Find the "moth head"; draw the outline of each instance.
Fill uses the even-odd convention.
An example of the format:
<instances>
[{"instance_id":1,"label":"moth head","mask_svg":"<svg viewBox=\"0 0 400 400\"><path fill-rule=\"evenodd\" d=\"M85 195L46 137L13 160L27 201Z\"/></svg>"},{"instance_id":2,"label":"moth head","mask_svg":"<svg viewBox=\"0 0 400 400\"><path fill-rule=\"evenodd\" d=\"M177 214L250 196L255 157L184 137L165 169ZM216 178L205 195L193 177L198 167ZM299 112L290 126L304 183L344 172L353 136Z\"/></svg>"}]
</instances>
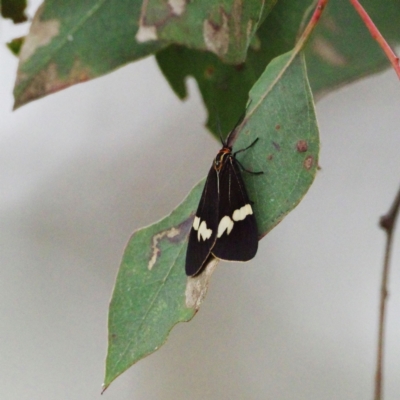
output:
<instances>
[{"instance_id":1,"label":"moth head","mask_svg":"<svg viewBox=\"0 0 400 400\"><path fill-rule=\"evenodd\" d=\"M223 147L218 153L214 161L214 169L218 172L220 172L224 164L228 158L232 156L231 148L229 147Z\"/></svg>"}]
</instances>

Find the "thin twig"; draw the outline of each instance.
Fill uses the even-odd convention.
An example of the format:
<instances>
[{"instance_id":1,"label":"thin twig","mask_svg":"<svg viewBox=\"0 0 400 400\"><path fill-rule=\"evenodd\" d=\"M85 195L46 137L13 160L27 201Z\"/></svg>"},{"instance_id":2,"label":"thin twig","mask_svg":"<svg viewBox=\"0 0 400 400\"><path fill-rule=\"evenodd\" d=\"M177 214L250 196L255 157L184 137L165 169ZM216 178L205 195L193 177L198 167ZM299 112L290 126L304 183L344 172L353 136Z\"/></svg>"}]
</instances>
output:
<instances>
[{"instance_id":1,"label":"thin twig","mask_svg":"<svg viewBox=\"0 0 400 400\"><path fill-rule=\"evenodd\" d=\"M382 35L365 10L361 5L358 0L349 0L350 2L359 14L362 19L369 30L373 38L376 40L383 50L391 63L400 80L400 69L399 58L394 52Z\"/></svg>"},{"instance_id":2,"label":"thin twig","mask_svg":"<svg viewBox=\"0 0 400 400\"><path fill-rule=\"evenodd\" d=\"M300 37L295 47L296 52L299 48L302 49L306 43L310 36L312 32L318 23L323 11L327 4L329 0L318 0L318 1L313 14L309 22Z\"/></svg>"},{"instance_id":3,"label":"thin twig","mask_svg":"<svg viewBox=\"0 0 400 400\"><path fill-rule=\"evenodd\" d=\"M388 295L388 286L390 263L390 257L392 246L392 242L395 225L400 206L400 188L390 209L387 214L381 217L380 222L380 226L386 233L386 244L382 276L380 298L379 321L378 343L377 350L377 359L375 379L375 391L374 400L383 400L383 372L384 350L385 317L386 313L386 302Z\"/></svg>"}]
</instances>

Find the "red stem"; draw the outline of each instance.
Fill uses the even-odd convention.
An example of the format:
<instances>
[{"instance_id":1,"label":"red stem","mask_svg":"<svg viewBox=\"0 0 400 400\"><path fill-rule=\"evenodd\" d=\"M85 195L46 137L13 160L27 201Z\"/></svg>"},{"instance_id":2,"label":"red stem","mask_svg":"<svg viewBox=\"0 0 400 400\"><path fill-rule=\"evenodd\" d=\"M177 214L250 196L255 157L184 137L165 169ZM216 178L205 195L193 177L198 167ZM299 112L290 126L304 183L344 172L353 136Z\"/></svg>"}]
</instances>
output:
<instances>
[{"instance_id":1,"label":"red stem","mask_svg":"<svg viewBox=\"0 0 400 400\"><path fill-rule=\"evenodd\" d=\"M376 40L383 50L391 63L400 80L400 68L399 59L382 35L365 10L361 5L358 0L349 0L350 2L359 14L362 19L369 30L373 38Z\"/></svg>"},{"instance_id":2,"label":"red stem","mask_svg":"<svg viewBox=\"0 0 400 400\"><path fill-rule=\"evenodd\" d=\"M295 48L302 48L305 44L305 43L308 39L311 33L317 24L321 16L321 15L329 0L318 0L316 7L312 16L305 29L302 33L298 42L297 43Z\"/></svg>"}]
</instances>

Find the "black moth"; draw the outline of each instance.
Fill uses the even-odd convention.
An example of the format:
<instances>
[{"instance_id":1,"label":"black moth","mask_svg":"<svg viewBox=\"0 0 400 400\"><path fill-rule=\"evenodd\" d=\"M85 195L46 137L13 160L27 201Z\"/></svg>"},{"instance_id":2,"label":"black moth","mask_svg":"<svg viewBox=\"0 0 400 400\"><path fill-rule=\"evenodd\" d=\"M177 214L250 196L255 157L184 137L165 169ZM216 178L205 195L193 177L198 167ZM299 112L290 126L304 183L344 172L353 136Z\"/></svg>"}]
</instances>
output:
<instances>
[{"instance_id":1,"label":"black moth","mask_svg":"<svg viewBox=\"0 0 400 400\"><path fill-rule=\"evenodd\" d=\"M257 142L258 138L248 147L233 153L227 137L226 142L222 141L223 147L218 153L208 174L205 185L190 233L186 257L186 275L191 276L199 274L206 265L211 257L229 261L248 261L254 257L258 248L258 231L250 200L247 193L241 174L241 169L252 174L260 174L264 172L252 172L245 169L236 158L237 154L250 148Z\"/></svg>"}]
</instances>

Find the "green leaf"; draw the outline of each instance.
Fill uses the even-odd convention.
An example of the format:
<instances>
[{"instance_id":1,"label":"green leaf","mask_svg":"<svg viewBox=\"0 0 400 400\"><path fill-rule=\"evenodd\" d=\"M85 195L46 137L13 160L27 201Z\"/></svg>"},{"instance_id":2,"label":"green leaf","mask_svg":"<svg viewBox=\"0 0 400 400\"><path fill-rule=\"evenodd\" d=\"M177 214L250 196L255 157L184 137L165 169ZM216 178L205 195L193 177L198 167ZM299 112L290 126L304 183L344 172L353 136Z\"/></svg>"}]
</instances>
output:
<instances>
[{"instance_id":1,"label":"green leaf","mask_svg":"<svg viewBox=\"0 0 400 400\"><path fill-rule=\"evenodd\" d=\"M330 2L320 22L316 28L310 40L306 49L307 66L309 74L310 83L315 94L325 93L349 82L382 70L390 66L389 62L382 50L372 37L358 14L348 0L338 0ZM400 43L400 32L397 24L400 19L400 2L391 0L386 2L377 2L373 0L364 0L362 3L385 38L395 45Z\"/></svg>"},{"instance_id":2,"label":"green leaf","mask_svg":"<svg viewBox=\"0 0 400 400\"><path fill-rule=\"evenodd\" d=\"M157 223L136 232L132 237L125 252L117 279L110 307L109 320L109 344L106 368L105 387L130 366L162 345L173 326L178 322L191 319L204 297L209 279L216 263L212 263L197 278L187 278L184 269L186 240L204 183L203 179L193 190L182 204L169 216ZM237 157L246 168L265 172L261 175L242 174L250 197L254 203L254 211L257 221L260 237L264 235L285 217L287 213L296 206L311 185L317 169L319 145L317 123L303 55L293 51L277 58L270 64L250 92L250 103L245 117L239 128L235 148L242 149L258 137L257 145Z\"/></svg>"},{"instance_id":3,"label":"green leaf","mask_svg":"<svg viewBox=\"0 0 400 400\"><path fill-rule=\"evenodd\" d=\"M202 52L180 46L171 46L159 52L156 56L160 68L174 90L180 98L184 98L186 94L185 80L187 76L192 76L196 79L208 112L207 126L217 137L219 128L226 133L231 130L242 113L247 101L249 91L265 69L266 65L274 58L288 51L294 47L295 39L306 9L314 1L294 2L287 0L279 0L256 34L257 39L249 49L245 63L237 66L224 64L215 54Z\"/></svg>"},{"instance_id":4,"label":"green leaf","mask_svg":"<svg viewBox=\"0 0 400 400\"><path fill-rule=\"evenodd\" d=\"M20 37L12 40L12 41L7 43L7 46L11 51L14 55L18 56L25 39L25 37Z\"/></svg>"},{"instance_id":5,"label":"green leaf","mask_svg":"<svg viewBox=\"0 0 400 400\"><path fill-rule=\"evenodd\" d=\"M4 18L9 18L15 23L21 23L27 21L27 16L26 18L25 12L27 4L26 0L1 0L0 3L1 13Z\"/></svg>"},{"instance_id":6,"label":"green leaf","mask_svg":"<svg viewBox=\"0 0 400 400\"><path fill-rule=\"evenodd\" d=\"M194 293L188 281L183 268L186 246L186 238L192 224L193 216L204 182L203 180L191 192L181 205L166 218L146 228L141 229L133 234L125 251L118 275L110 306L109 317L109 344L106 365L105 388L119 375L135 362L156 350L165 342L169 332L176 323L190 320L194 315L202 298ZM202 282L197 279L192 282ZM188 285L189 291L185 293Z\"/></svg>"},{"instance_id":7,"label":"green leaf","mask_svg":"<svg viewBox=\"0 0 400 400\"><path fill-rule=\"evenodd\" d=\"M20 60L14 92L16 108L30 101L74 84L97 77L113 70L127 63L149 55L162 47L162 43L155 41L144 43L137 43L135 36L137 32L141 6L141 2L134 0L88 0L84 1L66 0L62 1L52 0L47 0L38 10L32 23L30 31L22 48L20 56Z\"/></svg>"},{"instance_id":8,"label":"green leaf","mask_svg":"<svg viewBox=\"0 0 400 400\"><path fill-rule=\"evenodd\" d=\"M285 215L297 205L311 185L316 173L318 165L319 143L319 136L313 100L307 77L305 62L302 52L298 56L292 51L273 60L251 90L249 96L251 101L243 123L243 127L240 135L235 143L235 149L246 148L257 136L260 140L253 149L244 153L240 160L243 165L250 165L254 171L264 171L264 175L243 174L250 199L254 202L253 208L257 221L260 237L264 235L283 219Z\"/></svg>"},{"instance_id":9,"label":"green leaf","mask_svg":"<svg viewBox=\"0 0 400 400\"><path fill-rule=\"evenodd\" d=\"M196 79L208 112L207 127L218 136L217 127L221 126L223 132L229 132L241 114L247 99L247 93L262 73L265 67L273 58L290 50L295 44L298 33L302 31L311 14L313 1L294 2L290 0L279 0L257 32L258 43L249 49L245 64L238 66L225 65L214 55L178 46L171 46L157 53L157 60L161 70L178 96L182 98L186 96L185 77L192 76ZM317 27L311 37L306 50L306 57L310 82L315 95L327 92L346 83L388 67L388 62L383 52L374 40L348 0L337 0L329 2ZM372 0L362 2L383 33L393 44L400 43L400 32L398 28L400 17L400 2L393 0L383 3Z\"/></svg>"},{"instance_id":10,"label":"green leaf","mask_svg":"<svg viewBox=\"0 0 400 400\"><path fill-rule=\"evenodd\" d=\"M144 40L155 38L191 48L210 51L218 55L223 62L234 64L239 64L245 61L248 47L259 25L275 4L276 0L248 0L244 2L240 0L225 0L217 2L213 0L203 0L192 2L187 2L180 0L149 0L143 4L139 34L143 31Z\"/></svg>"}]
</instances>

